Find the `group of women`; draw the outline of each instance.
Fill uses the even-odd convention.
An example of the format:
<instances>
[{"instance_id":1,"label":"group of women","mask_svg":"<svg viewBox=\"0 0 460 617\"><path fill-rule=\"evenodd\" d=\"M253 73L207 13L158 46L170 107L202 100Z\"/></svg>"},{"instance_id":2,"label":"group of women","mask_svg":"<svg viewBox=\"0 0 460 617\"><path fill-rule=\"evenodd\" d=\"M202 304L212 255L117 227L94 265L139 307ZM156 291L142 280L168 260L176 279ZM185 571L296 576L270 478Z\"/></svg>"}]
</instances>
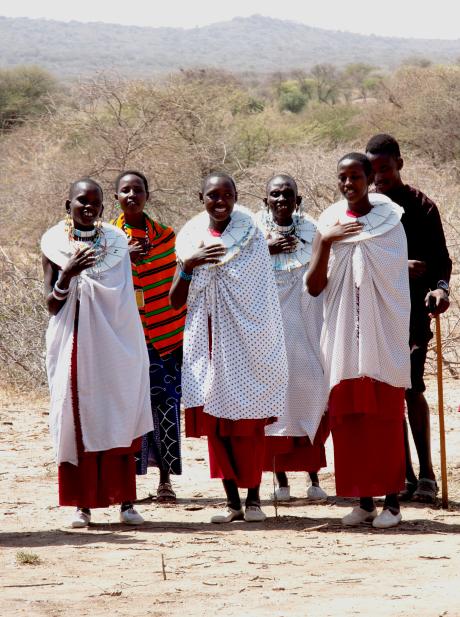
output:
<instances>
[{"instance_id":1,"label":"group of women","mask_svg":"<svg viewBox=\"0 0 460 617\"><path fill-rule=\"evenodd\" d=\"M401 519L397 493L404 488L404 390L411 385L408 338L410 309L406 238L400 222L403 209L383 195L368 193L373 171L365 155L351 152L338 162L338 186L344 199L324 210L317 223L306 214L294 178L281 173L268 180L264 202L256 215L238 203L236 182L224 172L211 173L203 180L199 197L204 210L185 224L176 238L172 229L148 217L144 209L149 196L147 179L138 171L125 171L116 178L116 197L121 213L111 224L102 223L103 189L91 178L80 179L70 187L66 219L43 234L42 247L47 303L51 316L47 334L47 365L51 396L50 424L59 468L59 504L76 507L71 526L84 527L91 521L91 509L120 503L120 521L137 525L144 521L133 505L136 496L135 475L153 465L159 468L158 501L175 501L169 474L181 474L180 419L181 394L187 437L207 436L211 477L221 478L227 501L225 510L211 517L214 524L234 521L263 522L259 490L263 471L275 471L278 482L273 498L290 499L287 472L307 471L311 481L306 497L315 501L327 498L317 476L326 463L324 442L332 431L337 495L360 498L360 504L341 520L347 526L368 521L380 528L397 525ZM383 509L378 515L372 497L386 494ZM239 488L248 490L243 508Z\"/></svg>"}]
</instances>

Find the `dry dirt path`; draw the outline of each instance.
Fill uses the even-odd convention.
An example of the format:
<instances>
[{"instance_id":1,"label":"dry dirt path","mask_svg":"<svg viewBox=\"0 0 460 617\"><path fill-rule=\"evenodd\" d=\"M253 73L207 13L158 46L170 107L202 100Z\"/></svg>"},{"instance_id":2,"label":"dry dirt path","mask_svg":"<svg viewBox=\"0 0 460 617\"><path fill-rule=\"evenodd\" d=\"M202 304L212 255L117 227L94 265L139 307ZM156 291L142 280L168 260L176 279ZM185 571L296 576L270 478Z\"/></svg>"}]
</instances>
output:
<instances>
[{"instance_id":1,"label":"dry dirt path","mask_svg":"<svg viewBox=\"0 0 460 617\"><path fill-rule=\"evenodd\" d=\"M325 505L309 505L303 497L306 484L302 474L292 474L292 492L299 497L288 506L279 506L278 519L268 498L271 488L271 474L265 474L262 491L269 520L264 524L235 523L218 527L207 522L214 511L223 504L219 482L208 479L206 441L187 439L183 445L185 474L174 482L179 498L177 506L162 507L146 499L138 507L148 522L135 530L118 524L116 508L93 512L94 523L87 531L69 530L65 526L70 510L57 509L56 471L52 458L46 423L46 400L0 397L0 524L0 615L67 617L121 615L159 617L207 615L295 617L326 616L414 616L421 617L460 616L460 414L456 411L460 402L459 382L446 383L449 476L451 504L449 511L421 506L404 506L404 523L397 529L378 532L366 525L358 529L342 529L339 518L350 508L350 502L331 497ZM138 496L146 497L156 481L153 472L139 481ZM322 475L324 488L334 495L332 465ZM434 460L438 461L437 421L433 414ZM430 383L428 396L434 406L436 384ZM40 561L35 565L22 563L35 557Z\"/></svg>"}]
</instances>

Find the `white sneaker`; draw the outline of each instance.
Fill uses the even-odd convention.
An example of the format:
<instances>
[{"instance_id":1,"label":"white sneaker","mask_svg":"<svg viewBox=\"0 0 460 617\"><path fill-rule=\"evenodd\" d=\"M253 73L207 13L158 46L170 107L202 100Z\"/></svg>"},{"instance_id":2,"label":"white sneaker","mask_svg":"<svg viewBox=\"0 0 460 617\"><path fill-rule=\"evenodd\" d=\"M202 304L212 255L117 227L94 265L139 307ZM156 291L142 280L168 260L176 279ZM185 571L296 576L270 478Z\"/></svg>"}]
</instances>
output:
<instances>
[{"instance_id":1,"label":"white sneaker","mask_svg":"<svg viewBox=\"0 0 460 617\"><path fill-rule=\"evenodd\" d=\"M271 497L274 501L275 497L277 501L289 501L290 499L290 487L288 486L286 487L280 487L276 488L274 493L271 494Z\"/></svg>"},{"instance_id":2,"label":"white sneaker","mask_svg":"<svg viewBox=\"0 0 460 617\"><path fill-rule=\"evenodd\" d=\"M327 500L328 496L326 492L319 486L314 486L312 485L308 487L307 494L307 499L313 502L322 502Z\"/></svg>"},{"instance_id":3,"label":"white sneaker","mask_svg":"<svg viewBox=\"0 0 460 617\"><path fill-rule=\"evenodd\" d=\"M375 509L371 512L366 511L359 506L355 506L349 514L345 515L342 519L342 524L346 526L355 526L360 524L364 522L370 522L374 520L377 516L377 510Z\"/></svg>"},{"instance_id":4,"label":"white sneaker","mask_svg":"<svg viewBox=\"0 0 460 617\"><path fill-rule=\"evenodd\" d=\"M120 510L120 522L130 525L139 525L144 523L144 518L133 508L135 507L131 507L123 511Z\"/></svg>"},{"instance_id":5,"label":"white sneaker","mask_svg":"<svg viewBox=\"0 0 460 617\"><path fill-rule=\"evenodd\" d=\"M398 525L402 521L402 516L400 512L393 514L389 509L385 509L373 520L372 525L375 528L382 529L394 527Z\"/></svg>"},{"instance_id":6,"label":"white sneaker","mask_svg":"<svg viewBox=\"0 0 460 617\"><path fill-rule=\"evenodd\" d=\"M265 513L261 510L260 506L250 505L252 506L246 506L244 516L244 520L247 522L260 522L265 521L266 517Z\"/></svg>"},{"instance_id":7,"label":"white sneaker","mask_svg":"<svg viewBox=\"0 0 460 617\"><path fill-rule=\"evenodd\" d=\"M91 514L83 511L79 508L77 508L69 525L73 528L83 528L88 526L91 520Z\"/></svg>"},{"instance_id":8,"label":"white sneaker","mask_svg":"<svg viewBox=\"0 0 460 617\"><path fill-rule=\"evenodd\" d=\"M230 507L227 507L224 511L211 517L211 523L219 524L232 522L234 520L243 520L244 516L243 508L237 510Z\"/></svg>"}]
</instances>

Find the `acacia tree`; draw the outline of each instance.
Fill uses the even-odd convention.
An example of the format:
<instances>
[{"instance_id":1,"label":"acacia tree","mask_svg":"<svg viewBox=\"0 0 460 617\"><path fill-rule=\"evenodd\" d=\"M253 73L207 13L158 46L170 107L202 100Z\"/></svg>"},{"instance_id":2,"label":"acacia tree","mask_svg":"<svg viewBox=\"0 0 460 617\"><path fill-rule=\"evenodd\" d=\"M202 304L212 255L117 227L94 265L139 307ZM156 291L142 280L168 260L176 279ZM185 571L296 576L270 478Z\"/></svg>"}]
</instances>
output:
<instances>
[{"instance_id":1,"label":"acacia tree","mask_svg":"<svg viewBox=\"0 0 460 617\"><path fill-rule=\"evenodd\" d=\"M333 65L325 63L315 65L311 70L311 74L314 84L317 98L319 102L330 104L336 104L340 90L340 74L337 68Z\"/></svg>"}]
</instances>

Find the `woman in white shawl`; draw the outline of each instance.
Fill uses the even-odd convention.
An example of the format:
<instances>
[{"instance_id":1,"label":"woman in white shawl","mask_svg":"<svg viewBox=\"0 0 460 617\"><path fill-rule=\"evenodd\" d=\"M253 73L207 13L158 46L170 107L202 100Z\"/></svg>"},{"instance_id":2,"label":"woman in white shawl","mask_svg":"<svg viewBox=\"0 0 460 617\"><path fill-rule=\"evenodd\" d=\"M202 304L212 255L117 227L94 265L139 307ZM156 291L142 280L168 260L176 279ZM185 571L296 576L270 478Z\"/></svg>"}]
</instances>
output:
<instances>
[{"instance_id":1,"label":"woman in white shawl","mask_svg":"<svg viewBox=\"0 0 460 617\"><path fill-rule=\"evenodd\" d=\"M247 209L236 205L237 194L234 180L225 173L212 173L204 180L200 199L206 209L186 224L177 236L176 249L179 263L170 294L171 304L176 309L187 303L182 380L186 435L196 437L206 435L208 439L211 477L222 479L227 498L227 510L211 518L213 523L224 523L243 518L249 522L263 521L265 516L260 507L259 489L264 453L265 425L283 413L287 381L287 364L278 297L266 242ZM239 495L239 487L248 489L244 512Z\"/></svg>"},{"instance_id":2,"label":"woman in white shawl","mask_svg":"<svg viewBox=\"0 0 460 617\"><path fill-rule=\"evenodd\" d=\"M319 484L318 470L326 465L325 449L324 445L329 433L326 411L328 392L320 357L320 338L323 319L323 307L322 296L315 298L306 292L304 280L311 256L312 244L316 231L316 224L313 219L301 211L302 202L295 180L287 174L278 174L267 181L265 206L256 216L256 221L267 241L279 295L288 362L289 376L285 414L281 419L266 428L266 439L264 471L275 471L279 486L275 491L275 497L279 500L289 500L291 495L286 471L308 471L312 484L307 489L307 498L312 501L321 501L328 497Z\"/></svg>"},{"instance_id":3,"label":"woman in white shawl","mask_svg":"<svg viewBox=\"0 0 460 617\"><path fill-rule=\"evenodd\" d=\"M139 447L138 438L152 429L149 389L148 358L136 305L126 238L121 231L100 221L102 210L102 189L93 179L85 178L72 184L66 206L66 220L49 229L42 238L41 244L47 307L51 316L46 336L47 350L47 368L51 399L49 420L59 472L59 505L78 507L70 525L74 527L88 526L92 508L121 504L120 521L129 524L143 523L142 516L132 507L136 494L134 454Z\"/></svg>"},{"instance_id":4,"label":"woman in white shawl","mask_svg":"<svg viewBox=\"0 0 460 617\"><path fill-rule=\"evenodd\" d=\"M397 494L405 485L405 461L403 422L405 388L410 387L409 330L410 301L407 262L407 243L404 230L400 222L403 209L383 195L367 193L372 179L372 168L367 158L361 153L349 153L338 162L338 186L345 199L331 206L320 216L307 283L309 292L314 296L324 291L324 323L322 337L322 351L326 377L330 391L329 410L334 450L337 495L360 498L360 505L342 519L344 525L356 525L367 521L377 528L393 527L400 522L401 516ZM377 515L373 496L386 495L382 512Z\"/></svg>"}]
</instances>

